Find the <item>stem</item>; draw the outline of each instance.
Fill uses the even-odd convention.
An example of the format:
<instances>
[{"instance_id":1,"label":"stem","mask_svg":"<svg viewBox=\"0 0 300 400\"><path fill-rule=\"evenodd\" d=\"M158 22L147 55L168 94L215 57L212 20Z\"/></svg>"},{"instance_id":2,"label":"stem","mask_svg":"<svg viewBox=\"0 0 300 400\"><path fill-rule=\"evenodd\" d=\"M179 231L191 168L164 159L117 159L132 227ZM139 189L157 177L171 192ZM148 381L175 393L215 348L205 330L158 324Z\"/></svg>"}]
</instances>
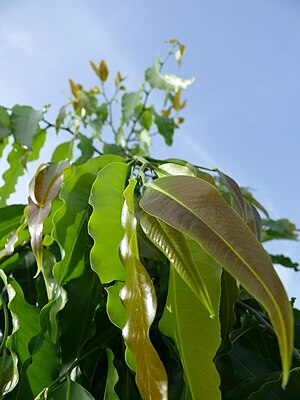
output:
<instances>
[{"instance_id":1,"label":"stem","mask_svg":"<svg viewBox=\"0 0 300 400\"><path fill-rule=\"evenodd\" d=\"M60 126L59 130L60 129L63 130L69 133L73 136L76 136L75 132L73 131L69 128L68 127ZM52 123L45 119L43 119L43 122L47 125L46 128L46 129L51 128L55 128L56 130L56 126ZM102 155L102 152L101 152L96 148L93 146L93 148L94 152L100 155Z\"/></svg>"},{"instance_id":2,"label":"stem","mask_svg":"<svg viewBox=\"0 0 300 400\"><path fill-rule=\"evenodd\" d=\"M100 80L101 84L102 94L108 106L109 114L108 112L109 118L108 123L112 130L116 138L117 132L113 123L113 119L112 104L114 100L115 100L118 93L118 88L116 88L115 92L112 98L109 100L106 93L104 83L101 81Z\"/></svg>"},{"instance_id":3,"label":"stem","mask_svg":"<svg viewBox=\"0 0 300 400\"><path fill-rule=\"evenodd\" d=\"M242 301L240 300L239 300L235 302L237 306L247 312L251 314L257 319L259 323L263 325L268 332L273 336L277 336L274 329L261 315L258 311L253 308ZM300 354L297 349L293 346L293 357L296 362L300 365Z\"/></svg>"},{"instance_id":4,"label":"stem","mask_svg":"<svg viewBox=\"0 0 300 400\"><path fill-rule=\"evenodd\" d=\"M1 354L5 346L7 340L9 328L9 319L8 310L5 302L2 295L0 293L0 300L2 307L3 305L4 319L4 323L5 323L3 336L0 348L0 352Z\"/></svg>"}]
</instances>

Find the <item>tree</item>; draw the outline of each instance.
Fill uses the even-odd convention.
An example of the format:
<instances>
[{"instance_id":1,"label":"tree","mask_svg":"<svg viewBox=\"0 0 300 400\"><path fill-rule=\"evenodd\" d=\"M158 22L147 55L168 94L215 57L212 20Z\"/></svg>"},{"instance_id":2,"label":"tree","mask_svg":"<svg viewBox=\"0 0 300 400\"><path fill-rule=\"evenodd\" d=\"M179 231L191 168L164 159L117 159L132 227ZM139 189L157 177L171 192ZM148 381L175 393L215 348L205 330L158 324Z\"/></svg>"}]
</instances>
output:
<instances>
[{"instance_id":1,"label":"tree","mask_svg":"<svg viewBox=\"0 0 300 400\"><path fill-rule=\"evenodd\" d=\"M186 47L172 39L167 55L145 71L145 80L138 91L128 92L124 85L125 78L118 71L114 80L114 95L107 95L109 71L105 61L91 65L101 84L88 90L70 80L72 97L60 111L55 124L46 119L47 107L40 112L29 106L0 107L0 156L6 146L11 146L8 158L9 167L3 176L4 184L0 189L0 245L1 308L0 387L2 399L121 399L253 399L294 398L299 392L299 311L293 308L273 267L272 261L297 270L298 265L283 255L268 255L260 242L282 238L294 240L298 238L296 227L286 219L272 220L265 209L250 192L221 171L193 165L179 159L159 160L149 156L152 139L156 134L162 135L167 145L172 145L174 132L184 120L180 115L186 104L181 98L183 90L194 81L161 72L169 57L175 55L179 65ZM30 182L28 205L7 205L7 201L28 162L38 159L46 137L53 129L70 133L70 140L57 145L49 163L41 165ZM153 91L160 91L164 96L162 110L149 102Z\"/></svg>"}]
</instances>

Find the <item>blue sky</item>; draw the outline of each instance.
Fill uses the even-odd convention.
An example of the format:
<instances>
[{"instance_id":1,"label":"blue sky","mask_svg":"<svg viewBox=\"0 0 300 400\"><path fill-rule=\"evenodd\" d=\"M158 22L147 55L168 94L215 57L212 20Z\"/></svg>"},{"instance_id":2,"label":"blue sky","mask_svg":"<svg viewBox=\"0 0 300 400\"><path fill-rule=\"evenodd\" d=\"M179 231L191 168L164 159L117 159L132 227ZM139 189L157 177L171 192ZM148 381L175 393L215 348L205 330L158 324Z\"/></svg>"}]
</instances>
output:
<instances>
[{"instance_id":1,"label":"blue sky","mask_svg":"<svg viewBox=\"0 0 300 400\"><path fill-rule=\"evenodd\" d=\"M296 0L203 0L183 1L171 0L149 1L53 0L49 1L31 0L0 0L0 104L11 106L15 103L32 105L38 109L51 102L53 118L67 98L69 77L88 86L96 82L88 61L105 59L112 71L120 70L128 79L127 86L132 90L138 89L146 67L151 66L158 54L164 54L166 50L165 39L177 38L188 47L179 73L184 77L196 76L196 83L187 90L188 105L184 113L187 122L177 134L173 148L167 148L159 141L151 152L156 158L175 157L186 159L198 165L217 166L244 186L252 187L256 196L266 207L273 218L288 217L300 227L299 151L300 145L300 2ZM300 243L279 242L272 246L272 252L285 253L300 263ZM280 269L282 277L291 295L300 297L299 287L300 275ZM12 200L24 202L26 190L21 190Z\"/></svg>"}]
</instances>

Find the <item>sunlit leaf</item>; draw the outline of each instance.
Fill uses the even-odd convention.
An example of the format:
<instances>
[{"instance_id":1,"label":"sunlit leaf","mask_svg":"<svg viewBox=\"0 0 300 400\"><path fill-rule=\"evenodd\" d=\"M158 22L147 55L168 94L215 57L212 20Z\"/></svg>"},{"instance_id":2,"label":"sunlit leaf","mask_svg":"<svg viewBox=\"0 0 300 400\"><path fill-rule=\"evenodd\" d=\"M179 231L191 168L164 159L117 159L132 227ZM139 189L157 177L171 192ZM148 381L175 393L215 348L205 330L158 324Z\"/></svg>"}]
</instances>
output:
<instances>
[{"instance_id":1,"label":"sunlit leaf","mask_svg":"<svg viewBox=\"0 0 300 400\"><path fill-rule=\"evenodd\" d=\"M128 123L131 117L133 116L134 112L140 101L141 95L140 91L136 92L126 93L122 96L122 115L124 119L125 123Z\"/></svg>"},{"instance_id":2,"label":"sunlit leaf","mask_svg":"<svg viewBox=\"0 0 300 400\"><path fill-rule=\"evenodd\" d=\"M57 162L62 161L68 159L68 160L72 160L73 154L73 149L74 143L72 139L71 141L62 143L57 146L52 155L51 162Z\"/></svg>"},{"instance_id":3,"label":"sunlit leaf","mask_svg":"<svg viewBox=\"0 0 300 400\"><path fill-rule=\"evenodd\" d=\"M159 70L158 63L157 63L152 67L148 68L145 72L145 81L149 83L153 88L155 88L166 91L171 90L172 90L173 87L167 82L161 74Z\"/></svg>"},{"instance_id":4,"label":"sunlit leaf","mask_svg":"<svg viewBox=\"0 0 300 400\"><path fill-rule=\"evenodd\" d=\"M24 171L25 167L24 162L24 157L26 160L26 154L27 150L16 144L14 144L10 152L7 157L7 160L9 165L8 169L4 172L3 177L4 184L0 189L0 207L5 207L7 200L11 194L15 191L15 187L20 176L24 175Z\"/></svg>"},{"instance_id":5,"label":"sunlit leaf","mask_svg":"<svg viewBox=\"0 0 300 400\"><path fill-rule=\"evenodd\" d=\"M171 268L170 275L168 296L163 316L159 326L163 333L168 336L173 338L177 346L179 351L184 372L184 378L187 383L193 399L220 399L221 397L219 390L220 380L215 366L213 360L221 341L220 334L220 324L218 318L211 319L208 314L204 305L196 296L173 268ZM205 278L205 284L209 293L215 314L218 315L221 286L220 288L221 270L215 263L193 240L188 243L192 249L192 254L196 261L201 267L202 273Z\"/></svg>"},{"instance_id":6,"label":"sunlit leaf","mask_svg":"<svg viewBox=\"0 0 300 400\"><path fill-rule=\"evenodd\" d=\"M90 61L90 64L95 73L99 78L100 76L99 70L98 68L94 62L92 61Z\"/></svg>"},{"instance_id":7,"label":"sunlit leaf","mask_svg":"<svg viewBox=\"0 0 300 400\"><path fill-rule=\"evenodd\" d=\"M0 396L2 395L6 386L13 380L14 370L13 360L11 356L4 353L0 358Z\"/></svg>"},{"instance_id":8,"label":"sunlit leaf","mask_svg":"<svg viewBox=\"0 0 300 400\"><path fill-rule=\"evenodd\" d=\"M28 209L28 226L31 237L31 245L37 261L38 270L37 274L42 270L42 246L43 226L43 222L50 212L52 200L58 193L61 187L62 183L64 170L69 164L65 161L62 162L48 165L39 169L30 184L30 191L28 200L29 204Z\"/></svg>"},{"instance_id":9,"label":"sunlit leaf","mask_svg":"<svg viewBox=\"0 0 300 400\"><path fill-rule=\"evenodd\" d=\"M119 156L104 155L87 161L84 165L78 167L65 183L60 193L60 198L63 202L61 206L54 216L54 227L52 232L52 236L60 246L62 258L54 267L54 271L56 278L60 284L76 277L80 276L84 268L84 252L86 244L87 232L86 226L88 214L88 201L90 194L90 190L99 170L110 163L116 161L123 161Z\"/></svg>"},{"instance_id":10,"label":"sunlit leaf","mask_svg":"<svg viewBox=\"0 0 300 400\"><path fill-rule=\"evenodd\" d=\"M31 149L34 136L35 136L38 130L38 123L42 120L43 116L43 111L38 111L29 106L23 106L15 105L12 110L11 119L12 132L16 142L22 146L25 146L29 149Z\"/></svg>"},{"instance_id":11,"label":"sunlit leaf","mask_svg":"<svg viewBox=\"0 0 300 400\"><path fill-rule=\"evenodd\" d=\"M143 399L167 399L167 377L164 367L149 338L149 329L155 317L157 304L154 286L149 275L139 260L136 230L136 219L134 215L134 192L136 181L131 180L124 193L125 199L122 216L125 231L125 235L120 246L120 253L122 261L127 271L127 276L124 288L122 289L121 296L124 305L128 313L128 318L125 326L122 332L128 347L134 356L136 361L136 382Z\"/></svg>"},{"instance_id":12,"label":"sunlit leaf","mask_svg":"<svg viewBox=\"0 0 300 400\"><path fill-rule=\"evenodd\" d=\"M183 234L162 221L151 216L146 213L143 213L140 218L140 223L144 232L157 247L165 254L181 277L207 309L211 317L215 317L214 312L210 297L202 277L202 264L199 265L195 264L193 257L185 237Z\"/></svg>"},{"instance_id":13,"label":"sunlit leaf","mask_svg":"<svg viewBox=\"0 0 300 400\"><path fill-rule=\"evenodd\" d=\"M123 201L123 193L128 172L128 166L124 163L118 162L114 162L100 170L93 185L89 202L93 207L93 212L90 218L88 227L89 233L94 240L94 245L91 251L91 265L100 278L102 283L108 283L115 280L125 280L126 272L119 258L119 244L124 234L121 222L121 217Z\"/></svg>"},{"instance_id":14,"label":"sunlit leaf","mask_svg":"<svg viewBox=\"0 0 300 400\"><path fill-rule=\"evenodd\" d=\"M80 151L81 151L81 156L75 161L78 163L82 163L86 162L93 157L94 151L93 143L93 139L87 137L81 134L78 134L77 137L79 140L79 142L77 146Z\"/></svg>"},{"instance_id":15,"label":"sunlit leaf","mask_svg":"<svg viewBox=\"0 0 300 400\"><path fill-rule=\"evenodd\" d=\"M275 271L268 255L246 224L232 208L228 206L218 191L211 185L202 179L185 176L172 176L159 179L150 183L140 203L142 208L148 213L163 220L170 225L192 237L199 242L206 252L210 255L236 279L265 307L277 334L282 362L283 374L283 387L287 382L291 360L293 337L293 318L289 301L283 286Z\"/></svg>"},{"instance_id":16,"label":"sunlit leaf","mask_svg":"<svg viewBox=\"0 0 300 400\"><path fill-rule=\"evenodd\" d=\"M173 74L165 74L163 77L165 81L165 82L171 86L173 90L177 91L186 89L189 86L194 83L195 79L195 77L193 77L189 79L184 79L177 76Z\"/></svg>"},{"instance_id":17,"label":"sunlit leaf","mask_svg":"<svg viewBox=\"0 0 300 400\"><path fill-rule=\"evenodd\" d=\"M126 323L127 317L127 313L121 301L120 294L121 289L123 288L124 284L123 282L118 282L113 285L106 288L105 289L108 295L107 302L107 311L109 318L113 323L115 325L121 329L123 329Z\"/></svg>"}]
</instances>

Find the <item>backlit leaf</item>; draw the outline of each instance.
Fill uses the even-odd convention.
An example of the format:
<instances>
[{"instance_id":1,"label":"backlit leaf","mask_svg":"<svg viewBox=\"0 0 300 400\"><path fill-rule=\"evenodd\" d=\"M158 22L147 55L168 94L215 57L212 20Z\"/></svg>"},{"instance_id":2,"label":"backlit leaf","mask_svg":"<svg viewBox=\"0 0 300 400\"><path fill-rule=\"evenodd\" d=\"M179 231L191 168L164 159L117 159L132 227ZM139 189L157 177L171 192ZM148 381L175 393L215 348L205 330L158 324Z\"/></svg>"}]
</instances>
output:
<instances>
[{"instance_id":1,"label":"backlit leaf","mask_svg":"<svg viewBox=\"0 0 300 400\"><path fill-rule=\"evenodd\" d=\"M119 258L119 244L124 234L121 222L121 217L123 201L123 193L128 172L127 164L119 162L114 162L100 170L93 185L89 202L93 207L93 212L90 218L88 227L89 233L94 240L94 245L90 253L91 265L94 270L98 275L102 283L108 283L117 280L125 280L126 272Z\"/></svg>"},{"instance_id":2,"label":"backlit leaf","mask_svg":"<svg viewBox=\"0 0 300 400\"><path fill-rule=\"evenodd\" d=\"M261 302L268 312L278 338L283 370L283 387L287 384L291 361L293 338L293 318L289 301L283 286L275 271L268 255L246 224L232 208L228 206L218 191L211 185L202 179L185 176L171 176L158 179L150 183L140 203L142 208L148 213L164 221L175 228L187 234L199 242L206 252L210 255L236 279L259 301Z\"/></svg>"},{"instance_id":3,"label":"backlit leaf","mask_svg":"<svg viewBox=\"0 0 300 400\"><path fill-rule=\"evenodd\" d=\"M58 193L61 187L63 178L64 169L69 165L67 161L62 162L48 165L39 169L30 184L30 191L28 200L29 204L28 209L28 226L31 237L31 245L37 261L38 270L37 274L42 270L42 248L43 226L43 222L50 212L52 200Z\"/></svg>"},{"instance_id":4,"label":"backlit leaf","mask_svg":"<svg viewBox=\"0 0 300 400\"><path fill-rule=\"evenodd\" d=\"M68 160L72 160L73 154L73 149L74 143L72 139L71 141L62 143L57 146L52 155L51 162L57 162L62 161L68 159Z\"/></svg>"},{"instance_id":5,"label":"backlit leaf","mask_svg":"<svg viewBox=\"0 0 300 400\"><path fill-rule=\"evenodd\" d=\"M10 135L11 131L11 126L10 117L7 111L7 109L1 106L0 107L0 140Z\"/></svg>"},{"instance_id":6,"label":"backlit leaf","mask_svg":"<svg viewBox=\"0 0 300 400\"><path fill-rule=\"evenodd\" d=\"M127 276L124 288L122 289L121 296L124 305L128 313L128 318L122 333L128 347L134 356L136 361L136 381L143 400L152 399L167 399L167 376L162 363L158 355L149 338L149 329L155 317L157 304L154 286L150 277L144 267L139 260L136 229L137 222L134 213L134 192L136 181L132 179L124 192L125 200L122 215L122 219L125 231L125 235L120 246L120 253L122 261L127 271Z\"/></svg>"},{"instance_id":7,"label":"backlit leaf","mask_svg":"<svg viewBox=\"0 0 300 400\"><path fill-rule=\"evenodd\" d=\"M173 267L170 272L168 296L163 316L160 322L159 326L162 332L166 335L173 338L177 346L179 351L184 372L184 378L187 383L193 399L220 399L221 397L219 390L220 379L213 360L221 341L220 334L220 324L218 318L210 319L205 307L179 275ZM221 270L216 264L203 250L196 242L190 240L191 251L198 265L201 266L202 273L205 278L205 284L209 293L215 314L218 315L221 286L220 288Z\"/></svg>"},{"instance_id":8,"label":"backlit leaf","mask_svg":"<svg viewBox=\"0 0 300 400\"><path fill-rule=\"evenodd\" d=\"M214 317L214 312L209 294L203 280L201 270L202 265L196 265L185 237L183 234L162 221L151 216L143 212L140 218L140 223L144 232L157 247L165 254L181 277L207 309L211 317Z\"/></svg>"},{"instance_id":9,"label":"backlit leaf","mask_svg":"<svg viewBox=\"0 0 300 400\"><path fill-rule=\"evenodd\" d=\"M23 106L15 105L12 110L11 119L12 132L16 142L20 145L31 149L34 136L35 136L38 130L38 123L42 120L43 116L43 111L38 111L29 106Z\"/></svg>"},{"instance_id":10,"label":"backlit leaf","mask_svg":"<svg viewBox=\"0 0 300 400\"><path fill-rule=\"evenodd\" d=\"M104 82L108 79L109 73L105 60L101 60L98 70L99 71L99 75L100 79Z\"/></svg>"}]
</instances>

